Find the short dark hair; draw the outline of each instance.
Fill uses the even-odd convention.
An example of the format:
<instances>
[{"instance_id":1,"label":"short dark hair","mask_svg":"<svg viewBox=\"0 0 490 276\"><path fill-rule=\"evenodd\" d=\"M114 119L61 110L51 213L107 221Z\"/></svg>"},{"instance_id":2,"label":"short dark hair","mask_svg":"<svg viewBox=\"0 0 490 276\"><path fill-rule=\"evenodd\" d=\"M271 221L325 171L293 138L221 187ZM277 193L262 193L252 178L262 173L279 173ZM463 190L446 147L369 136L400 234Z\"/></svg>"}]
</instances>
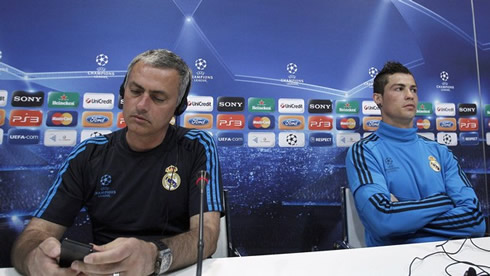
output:
<instances>
[{"instance_id":1,"label":"short dark hair","mask_svg":"<svg viewBox=\"0 0 490 276\"><path fill-rule=\"evenodd\" d=\"M190 81L192 77L192 71L181 57L174 53L166 49L152 49L144 52L135 57L131 62L128 67L128 71L126 80L123 87L125 87L133 68L135 64L141 61L142 62L156 68L165 69L175 69L178 73L180 77L178 104L180 104L185 94L186 90L188 90L191 83Z\"/></svg>"},{"instance_id":2,"label":"short dark hair","mask_svg":"<svg viewBox=\"0 0 490 276\"><path fill-rule=\"evenodd\" d=\"M399 62L395 61L388 61L374 79L373 86L373 93L377 93L382 94L384 93L384 87L387 85L388 81L388 77L396 73L401 73L413 75L408 68L407 68Z\"/></svg>"}]
</instances>

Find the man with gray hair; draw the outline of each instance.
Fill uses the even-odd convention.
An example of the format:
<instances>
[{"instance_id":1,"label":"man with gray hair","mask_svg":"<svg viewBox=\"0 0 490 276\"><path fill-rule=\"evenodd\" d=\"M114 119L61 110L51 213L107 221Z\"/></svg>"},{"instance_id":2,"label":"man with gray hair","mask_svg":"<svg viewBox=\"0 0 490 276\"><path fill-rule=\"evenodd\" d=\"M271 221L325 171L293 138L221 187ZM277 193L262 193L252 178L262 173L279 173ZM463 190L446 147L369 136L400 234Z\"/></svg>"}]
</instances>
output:
<instances>
[{"instance_id":1,"label":"man with gray hair","mask_svg":"<svg viewBox=\"0 0 490 276\"><path fill-rule=\"evenodd\" d=\"M185 111L191 79L191 71L181 58L168 50L159 49L146 51L133 59L128 68L128 72L120 90L120 95L124 98L123 113L127 127L107 135L87 139L76 146L60 169L51 189L12 248L12 262L20 273L28 275L141 275L157 275L192 264L197 258L200 199L199 187L195 185L199 171L209 171L210 179L205 191L204 208L204 258L208 257L215 251L219 232L220 215L223 211L221 178L217 151L212 137L204 131L179 127L170 124L172 117ZM68 263L67 267L61 267L58 262L61 252L60 240L82 207L86 208L93 227L93 251L81 260Z\"/></svg>"}]
</instances>

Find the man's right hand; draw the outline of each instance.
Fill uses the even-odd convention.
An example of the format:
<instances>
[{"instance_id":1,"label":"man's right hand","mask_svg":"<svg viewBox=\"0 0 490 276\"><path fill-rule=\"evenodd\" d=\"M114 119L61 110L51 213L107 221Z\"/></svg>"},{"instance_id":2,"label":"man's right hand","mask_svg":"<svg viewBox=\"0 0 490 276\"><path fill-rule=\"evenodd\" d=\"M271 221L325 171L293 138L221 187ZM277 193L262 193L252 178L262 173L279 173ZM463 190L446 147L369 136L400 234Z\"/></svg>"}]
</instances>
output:
<instances>
[{"instance_id":1,"label":"man's right hand","mask_svg":"<svg viewBox=\"0 0 490 276\"><path fill-rule=\"evenodd\" d=\"M58 262L60 256L61 248L60 242L54 237L50 237L45 240L37 247L28 254L26 262L26 269L29 275L77 275L78 273L70 268L63 268L59 267Z\"/></svg>"}]
</instances>

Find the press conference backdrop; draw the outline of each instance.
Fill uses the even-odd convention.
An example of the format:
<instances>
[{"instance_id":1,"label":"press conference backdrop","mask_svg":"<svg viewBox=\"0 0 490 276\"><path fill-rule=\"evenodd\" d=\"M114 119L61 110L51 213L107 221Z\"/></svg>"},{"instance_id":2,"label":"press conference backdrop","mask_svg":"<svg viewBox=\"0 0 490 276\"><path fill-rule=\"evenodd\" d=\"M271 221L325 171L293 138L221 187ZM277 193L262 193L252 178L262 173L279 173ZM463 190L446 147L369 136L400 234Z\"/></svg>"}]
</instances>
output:
<instances>
[{"instance_id":1,"label":"press conference backdrop","mask_svg":"<svg viewBox=\"0 0 490 276\"><path fill-rule=\"evenodd\" d=\"M124 127L118 90L129 62L136 54L151 48L167 48L181 55L192 68L194 74L188 110L177 120L177 124L206 130L213 134L221 159L224 187L228 189L234 245L242 255L251 255L331 249L334 241L341 238L340 186L347 185L344 162L348 146L376 129L380 121L379 111L371 100L373 78L387 60L398 60L411 69L419 87L419 103L415 125L421 134L449 146L459 159L481 201L484 214L489 215L488 170L490 135L490 19L486 15L490 9L490 1L423 0L267 1L128 1L67 1L55 0L47 2L28 1L2 1L0 8L0 266L10 266L8 254L11 244L46 194L62 162L75 144L89 137L113 131ZM84 229L90 223L83 209L74 229Z\"/></svg>"}]
</instances>

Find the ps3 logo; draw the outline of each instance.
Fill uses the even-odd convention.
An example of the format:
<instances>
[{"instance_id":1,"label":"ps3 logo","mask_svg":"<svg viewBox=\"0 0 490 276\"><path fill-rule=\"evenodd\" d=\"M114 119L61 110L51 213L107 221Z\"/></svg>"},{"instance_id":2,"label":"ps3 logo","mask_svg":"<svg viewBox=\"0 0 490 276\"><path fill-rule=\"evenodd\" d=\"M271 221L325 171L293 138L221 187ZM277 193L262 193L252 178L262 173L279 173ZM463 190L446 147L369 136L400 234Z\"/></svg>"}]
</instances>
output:
<instances>
[{"instance_id":1,"label":"ps3 logo","mask_svg":"<svg viewBox=\"0 0 490 276\"><path fill-rule=\"evenodd\" d=\"M42 112L38 110L12 110L10 113L10 120L9 122L11 126L40 126L42 122Z\"/></svg>"}]
</instances>

